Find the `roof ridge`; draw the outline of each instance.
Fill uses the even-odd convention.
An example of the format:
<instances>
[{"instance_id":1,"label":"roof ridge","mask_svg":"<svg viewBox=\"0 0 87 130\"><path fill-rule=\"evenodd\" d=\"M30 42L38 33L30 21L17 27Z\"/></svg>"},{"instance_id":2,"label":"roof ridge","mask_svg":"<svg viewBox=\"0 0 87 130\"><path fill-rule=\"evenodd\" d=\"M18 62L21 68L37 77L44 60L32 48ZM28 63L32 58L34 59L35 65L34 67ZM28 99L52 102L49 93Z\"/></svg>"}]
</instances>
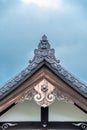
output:
<instances>
[{"instance_id":1,"label":"roof ridge","mask_svg":"<svg viewBox=\"0 0 87 130\"><path fill-rule=\"evenodd\" d=\"M87 85L83 83L78 79L66 70L59 64L60 62L60 61L56 59L55 54L55 50L52 48L47 39L47 36L45 35L43 35L41 40L40 41L39 45L38 43L38 48L34 50L34 55L33 59L29 61L29 65L22 71L17 75L6 83L5 85L0 88L0 97L1 97L6 94L13 90L13 89L17 87L18 84L25 80L26 77L32 73L32 70L36 69L36 68L39 64L45 60L48 64L49 63L53 70L67 83L73 88L79 92L84 96L87 98Z\"/></svg>"}]
</instances>

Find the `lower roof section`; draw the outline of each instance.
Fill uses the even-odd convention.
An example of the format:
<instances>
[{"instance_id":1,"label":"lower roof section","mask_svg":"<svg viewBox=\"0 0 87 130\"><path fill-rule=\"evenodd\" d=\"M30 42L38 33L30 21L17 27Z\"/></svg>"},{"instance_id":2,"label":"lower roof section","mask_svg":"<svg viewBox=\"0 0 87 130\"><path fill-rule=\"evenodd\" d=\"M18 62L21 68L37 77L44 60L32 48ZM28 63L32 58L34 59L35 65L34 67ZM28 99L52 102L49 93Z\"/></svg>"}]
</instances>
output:
<instances>
[{"instance_id":1,"label":"lower roof section","mask_svg":"<svg viewBox=\"0 0 87 130\"><path fill-rule=\"evenodd\" d=\"M48 83L52 84L53 88L55 87L54 91L51 92L51 97L53 93L56 97L57 98L62 97L60 98L61 100L63 96L64 99L71 101L75 104L77 104L77 106L86 112L87 112L87 99L81 94L72 87L59 76L47 65L43 63L42 66L40 66L37 70L33 72L31 76L26 78L26 80L20 84L11 91L4 97L2 99L0 102L0 112L1 112L11 105L12 104L18 102L22 97L22 99L26 97L26 95L30 95L30 97L32 93L33 97L32 97L33 99L35 95L34 94L35 86L39 86L38 87L39 92L37 91L36 93L37 95L40 91L43 96L43 93L49 92L49 87L51 91L51 89L48 84L48 88L42 90L41 85L39 85L41 81L42 82L45 79Z\"/></svg>"}]
</instances>

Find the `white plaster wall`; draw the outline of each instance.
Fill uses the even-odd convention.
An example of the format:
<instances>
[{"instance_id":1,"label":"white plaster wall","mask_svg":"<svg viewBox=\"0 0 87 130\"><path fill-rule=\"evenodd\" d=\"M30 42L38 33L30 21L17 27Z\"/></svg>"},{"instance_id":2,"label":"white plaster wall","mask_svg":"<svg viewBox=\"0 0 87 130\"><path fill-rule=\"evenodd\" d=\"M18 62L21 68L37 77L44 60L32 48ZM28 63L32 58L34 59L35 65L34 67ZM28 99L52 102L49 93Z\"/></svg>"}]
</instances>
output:
<instances>
[{"instance_id":1,"label":"white plaster wall","mask_svg":"<svg viewBox=\"0 0 87 130\"><path fill-rule=\"evenodd\" d=\"M26 102L17 104L4 114L0 117L0 121L40 121L40 107L33 101L24 101Z\"/></svg>"},{"instance_id":2,"label":"white plaster wall","mask_svg":"<svg viewBox=\"0 0 87 130\"><path fill-rule=\"evenodd\" d=\"M87 114L86 114L79 109L75 106L69 103L67 103L59 101L55 101L51 106L50 104L49 111L49 121L87 121ZM40 121L40 108L34 101L30 102L27 101L23 103L20 103L16 105L0 117L0 121Z\"/></svg>"},{"instance_id":3,"label":"white plaster wall","mask_svg":"<svg viewBox=\"0 0 87 130\"><path fill-rule=\"evenodd\" d=\"M69 103L66 103L62 101L55 101L49 108L49 121L87 121L87 114L86 114L74 105Z\"/></svg>"}]
</instances>

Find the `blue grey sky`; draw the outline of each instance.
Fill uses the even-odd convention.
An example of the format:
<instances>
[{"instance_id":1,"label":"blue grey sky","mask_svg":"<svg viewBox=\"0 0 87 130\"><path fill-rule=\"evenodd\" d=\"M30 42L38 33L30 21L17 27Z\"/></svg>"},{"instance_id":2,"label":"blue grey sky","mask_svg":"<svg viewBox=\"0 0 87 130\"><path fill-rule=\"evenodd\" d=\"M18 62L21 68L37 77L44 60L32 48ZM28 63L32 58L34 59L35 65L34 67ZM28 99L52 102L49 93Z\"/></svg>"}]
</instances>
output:
<instances>
[{"instance_id":1,"label":"blue grey sky","mask_svg":"<svg viewBox=\"0 0 87 130\"><path fill-rule=\"evenodd\" d=\"M87 82L87 0L0 0L0 86L4 85L4 83L13 77L17 74L22 70L27 67L28 63L28 61L32 59L33 57L33 50L38 47L37 46L43 34L46 34L50 43L52 48L55 48L55 53L56 57L61 60L60 61L61 65L66 68L69 72L73 73L76 77L79 77L82 81Z\"/></svg>"}]
</instances>

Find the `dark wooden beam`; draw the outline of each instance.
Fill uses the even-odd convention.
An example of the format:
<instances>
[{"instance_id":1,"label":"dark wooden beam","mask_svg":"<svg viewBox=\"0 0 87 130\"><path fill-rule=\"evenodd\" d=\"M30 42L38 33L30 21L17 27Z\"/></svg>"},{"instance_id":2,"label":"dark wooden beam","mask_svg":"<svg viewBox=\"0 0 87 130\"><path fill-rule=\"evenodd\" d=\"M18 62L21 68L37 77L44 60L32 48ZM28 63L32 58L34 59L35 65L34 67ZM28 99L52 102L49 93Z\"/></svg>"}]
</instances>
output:
<instances>
[{"instance_id":1,"label":"dark wooden beam","mask_svg":"<svg viewBox=\"0 0 87 130\"><path fill-rule=\"evenodd\" d=\"M14 103L11 105L1 112L0 111L0 116L1 116L9 110L14 106L17 104Z\"/></svg>"},{"instance_id":2,"label":"dark wooden beam","mask_svg":"<svg viewBox=\"0 0 87 130\"><path fill-rule=\"evenodd\" d=\"M41 122L44 127L47 126L48 120L48 107L43 108L42 106L41 108Z\"/></svg>"},{"instance_id":3,"label":"dark wooden beam","mask_svg":"<svg viewBox=\"0 0 87 130\"><path fill-rule=\"evenodd\" d=\"M75 103L73 104L80 109L82 111L87 114L87 111L86 111Z\"/></svg>"},{"instance_id":4,"label":"dark wooden beam","mask_svg":"<svg viewBox=\"0 0 87 130\"><path fill-rule=\"evenodd\" d=\"M41 122L9 122L9 123L7 122L0 122L0 126L0 130L4 130L2 129L1 129L3 125L4 127L4 123L6 126L6 123L7 123L8 125L8 128L10 130L18 130L16 129L25 130L23 129L28 130L34 129L32 130L36 129L35 130L41 129L46 130L48 129L53 130L61 130L59 129L64 130L82 130L84 129L79 126L72 125L76 123L77 124L83 123L81 122L48 122L47 126L43 126ZM13 124L15 125L9 125L9 124Z\"/></svg>"}]
</instances>

